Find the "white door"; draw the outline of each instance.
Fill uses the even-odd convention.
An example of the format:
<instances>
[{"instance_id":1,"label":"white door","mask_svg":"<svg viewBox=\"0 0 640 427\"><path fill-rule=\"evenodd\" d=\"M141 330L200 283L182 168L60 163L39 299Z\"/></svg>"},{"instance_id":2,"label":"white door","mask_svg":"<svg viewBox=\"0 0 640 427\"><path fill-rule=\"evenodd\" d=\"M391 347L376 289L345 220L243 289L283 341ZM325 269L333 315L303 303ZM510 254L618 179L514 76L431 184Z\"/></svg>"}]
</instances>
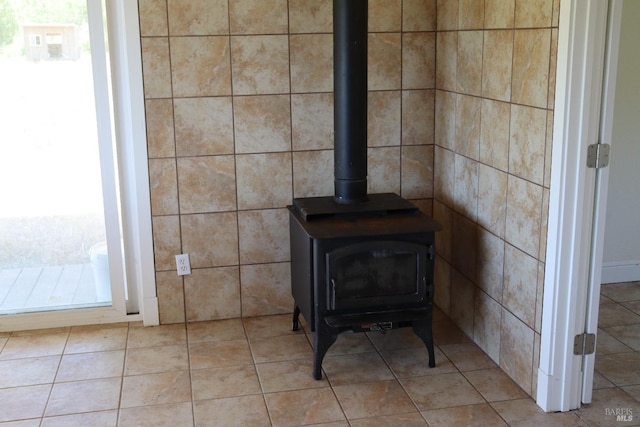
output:
<instances>
[{"instance_id":1,"label":"white door","mask_svg":"<svg viewBox=\"0 0 640 427\"><path fill-rule=\"evenodd\" d=\"M15 36L16 49L4 47L0 74L4 97L0 102L4 124L0 138L0 197L0 227L18 215L25 224L45 224L33 233L30 227L14 230L15 226L6 227L14 234L2 233L3 250L11 244L17 253L24 246L32 248L38 256L29 253L15 261L15 268L0 268L0 331L143 319L146 324L157 324L157 303L154 278L141 63L137 3L126 0L76 0L64 2L47 2L39 11L51 7L35 26L26 13L31 3L13 2L23 36ZM71 239L74 250L69 258L61 249L63 240ZM64 224L61 230L55 229L44 215ZM0 262L13 256L12 251L0 251ZM22 247L19 240L29 235L37 237ZM78 215L91 218L89 226L84 226ZM26 259L30 265L19 264ZM68 25L76 19L78 25Z\"/></svg>"},{"instance_id":2,"label":"white door","mask_svg":"<svg viewBox=\"0 0 640 427\"><path fill-rule=\"evenodd\" d=\"M601 278L602 278L603 253L605 236L607 200L610 167L597 168L594 207L590 264L587 293L587 303L585 323L585 332L597 336ZM604 58L604 65L599 132L599 143L611 146L612 142L614 107L615 101L618 58L621 28L622 12L624 0L615 0L609 3L606 38L606 48ZM592 353L584 356L582 374L582 384L581 403L590 403L592 398L595 356L595 349Z\"/></svg>"},{"instance_id":3,"label":"white door","mask_svg":"<svg viewBox=\"0 0 640 427\"><path fill-rule=\"evenodd\" d=\"M124 307L124 282L116 176L107 60L103 24L104 14L100 2L77 0L64 3L49 2L38 6L25 2L14 3L13 15L16 22L13 40L0 54L0 114L4 121L0 134L0 246L0 315L106 306ZM20 37L20 27L25 37Z\"/></svg>"},{"instance_id":4,"label":"white door","mask_svg":"<svg viewBox=\"0 0 640 427\"><path fill-rule=\"evenodd\" d=\"M640 136L638 132L640 112L640 84L637 79L640 72L640 56L636 47L640 41L640 30L637 25L640 14L640 2L625 0L616 0L610 4L607 37L607 49L603 90L600 140L611 145L611 166L600 170L597 182L590 281L590 289L587 318L587 329L596 332L598 324L600 284L607 283L638 280L638 261L640 254L638 238L638 207L640 203L640 192L637 179L638 173L637 164L640 159ZM585 357L582 402L591 402L595 354ZM602 262L613 259L619 262ZM615 223L611 218L619 218Z\"/></svg>"}]
</instances>

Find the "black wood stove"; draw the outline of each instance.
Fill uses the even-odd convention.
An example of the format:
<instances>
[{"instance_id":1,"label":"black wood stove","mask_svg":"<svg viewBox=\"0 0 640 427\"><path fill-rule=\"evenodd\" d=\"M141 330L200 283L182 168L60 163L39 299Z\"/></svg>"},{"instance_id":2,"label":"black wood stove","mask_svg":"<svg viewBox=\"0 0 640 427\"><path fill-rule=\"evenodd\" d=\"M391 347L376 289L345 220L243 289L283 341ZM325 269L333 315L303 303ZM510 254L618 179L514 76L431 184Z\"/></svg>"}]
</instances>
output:
<instances>
[{"instance_id":1,"label":"black wood stove","mask_svg":"<svg viewBox=\"0 0 640 427\"><path fill-rule=\"evenodd\" d=\"M410 202L393 193L367 195L367 0L334 0L334 106L335 135L334 154L335 195L327 197L296 198L290 207L290 229L292 294L295 301L292 328L298 329L300 312L304 316L313 332L314 362L313 377L320 380L322 360L341 332L383 331L400 327L412 327L428 348L430 368L435 366L432 327L434 252L434 233L442 227Z\"/></svg>"}]
</instances>

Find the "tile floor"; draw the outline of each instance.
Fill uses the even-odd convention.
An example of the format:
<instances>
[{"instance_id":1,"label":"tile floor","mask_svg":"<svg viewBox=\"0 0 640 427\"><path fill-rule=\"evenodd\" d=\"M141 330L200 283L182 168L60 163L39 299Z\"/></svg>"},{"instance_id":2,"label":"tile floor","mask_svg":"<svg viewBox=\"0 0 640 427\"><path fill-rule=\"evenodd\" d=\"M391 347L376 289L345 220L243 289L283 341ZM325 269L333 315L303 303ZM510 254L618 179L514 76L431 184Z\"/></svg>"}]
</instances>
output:
<instances>
[{"instance_id":1,"label":"tile floor","mask_svg":"<svg viewBox=\"0 0 640 427\"><path fill-rule=\"evenodd\" d=\"M148 328L135 323L6 333L0 333L0 427L111 426L324 426L328 427L385 426L579 426L640 425L640 332L640 283L603 288L601 315L602 320L593 403L570 413L546 414L444 315L437 311L434 324L437 367L429 370L424 345L407 329L371 334L342 334L325 358L323 379L317 382L311 378L312 349L305 331L291 332L289 315L170 325ZM617 422L607 410L619 408L632 410L634 422Z\"/></svg>"}]
</instances>

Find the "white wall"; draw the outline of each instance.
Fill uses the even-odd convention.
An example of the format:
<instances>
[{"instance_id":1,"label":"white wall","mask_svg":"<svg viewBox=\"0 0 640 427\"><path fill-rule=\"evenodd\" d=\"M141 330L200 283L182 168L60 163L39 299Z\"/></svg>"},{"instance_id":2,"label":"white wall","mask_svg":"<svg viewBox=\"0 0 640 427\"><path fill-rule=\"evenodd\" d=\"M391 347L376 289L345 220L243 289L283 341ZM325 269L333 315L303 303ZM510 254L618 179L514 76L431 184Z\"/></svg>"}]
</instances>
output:
<instances>
[{"instance_id":1,"label":"white wall","mask_svg":"<svg viewBox=\"0 0 640 427\"><path fill-rule=\"evenodd\" d=\"M611 153L603 266L602 283L608 283L624 281L640 280L640 52L638 48L640 41L640 0L624 0L614 113L613 134L611 145Z\"/></svg>"}]
</instances>

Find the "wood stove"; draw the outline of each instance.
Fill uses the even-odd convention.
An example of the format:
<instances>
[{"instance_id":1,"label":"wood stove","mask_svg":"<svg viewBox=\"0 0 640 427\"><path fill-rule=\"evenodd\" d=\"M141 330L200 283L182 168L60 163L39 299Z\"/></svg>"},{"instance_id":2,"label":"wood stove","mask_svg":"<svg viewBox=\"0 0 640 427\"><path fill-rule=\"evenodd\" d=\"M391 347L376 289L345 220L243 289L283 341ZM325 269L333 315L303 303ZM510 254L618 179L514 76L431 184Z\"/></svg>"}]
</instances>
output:
<instances>
[{"instance_id":1,"label":"wood stove","mask_svg":"<svg viewBox=\"0 0 640 427\"><path fill-rule=\"evenodd\" d=\"M327 197L295 198L290 207L290 234L292 294L295 301L292 329L298 329L300 312L304 316L313 332L314 362L313 377L320 380L322 359L341 332L381 331L410 326L426 345L429 355L429 367L435 366L432 327L434 251L434 233L442 227L410 202L393 193L367 195L367 0L333 0L334 36L334 118L335 126L334 161L335 195Z\"/></svg>"}]
</instances>

